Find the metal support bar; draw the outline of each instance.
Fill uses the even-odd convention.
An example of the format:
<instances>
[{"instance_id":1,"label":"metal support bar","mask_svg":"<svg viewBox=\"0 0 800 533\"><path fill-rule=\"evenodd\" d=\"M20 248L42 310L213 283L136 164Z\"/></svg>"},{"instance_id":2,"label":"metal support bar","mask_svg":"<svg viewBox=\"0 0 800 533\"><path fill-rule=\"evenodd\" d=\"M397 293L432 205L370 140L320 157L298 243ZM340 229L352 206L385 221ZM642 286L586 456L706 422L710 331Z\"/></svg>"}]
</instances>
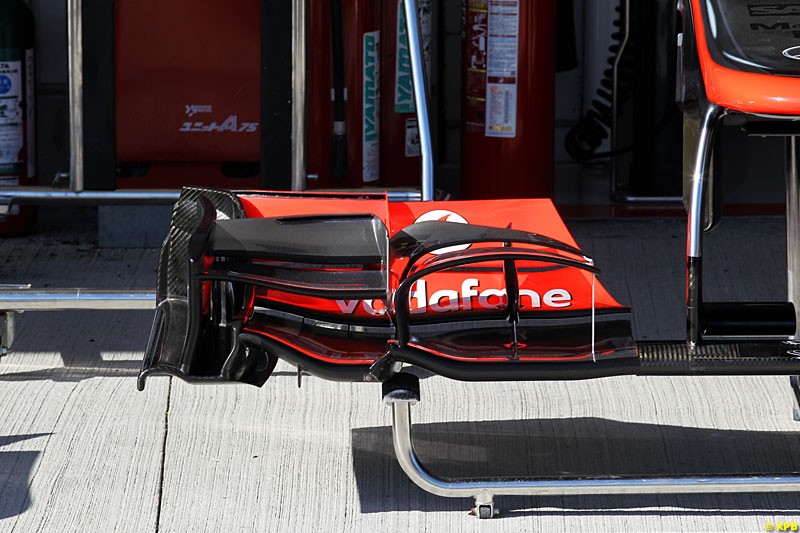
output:
<instances>
[{"instance_id":1,"label":"metal support bar","mask_svg":"<svg viewBox=\"0 0 800 533\"><path fill-rule=\"evenodd\" d=\"M705 209L709 185L711 158L716 131L720 120L724 113L724 109L710 102L703 108L692 168L687 227L686 303L687 307L687 340L692 347L701 341L702 291L702 241L706 218Z\"/></svg>"},{"instance_id":2,"label":"metal support bar","mask_svg":"<svg viewBox=\"0 0 800 533\"><path fill-rule=\"evenodd\" d=\"M84 155L83 136L83 65L82 0L67 0L68 34L68 58L69 92L70 146L70 189L74 192L84 191L84 178L83 159Z\"/></svg>"},{"instance_id":3,"label":"metal support bar","mask_svg":"<svg viewBox=\"0 0 800 533\"><path fill-rule=\"evenodd\" d=\"M22 187L13 189L0 191L0 197L10 200L11 204L32 205L60 205L77 206L100 205L169 205L174 203L179 199L180 191L174 190L136 190L98 191L74 191L54 189L47 187Z\"/></svg>"},{"instance_id":4,"label":"metal support bar","mask_svg":"<svg viewBox=\"0 0 800 533\"><path fill-rule=\"evenodd\" d=\"M427 94L426 71L423 56L423 47L420 30L418 9L416 0L404 0L404 12L407 30L409 50L412 70L412 81L420 139L422 172L422 201L433 201L434 189L434 165L433 148Z\"/></svg>"},{"instance_id":5,"label":"metal support bar","mask_svg":"<svg viewBox=\"0 0 800 533\"><path fill-rule=\"evenodd\" d=\"M401 467L413 482L430 493L446 497L476 497L479 504L488 505L492 503L492 495L580 495L706 493L769 492L800 491L800 476L794 475L756 476L705 476L630 478L626 477L600 478L523 479L456 480L436 477L427 470L415 454L411 433L410 401L396 401L391 404L393 416L393 442L396 455Z\"/></svg>"},{"instance_id":6,"label":"metal support bar","mask_svg":"<svg viewBox=\"0 0 800 533\"><path fill-rule=\"evenodd\" d=\"M156 306L156 295L154 290L100 290L75 288L77 289L30 290L11 291L0 290L0 310L7 311L50 311L73 310L153 310Z\"/></svg>"},{"instance_id":7,"label":"metal support bar","mask_svg":"<svg viewBox=\"0 0 800 533\"><path fill-rule=\"evenodd\" d=\"M56 205L79 206L106 205L172 205L179 199L180 191L176 190L141 190L89 191L75 192L44 187L21 187L8 190L0 190L0 204L4 200L11 204L30 205ZM406 190L387 191L388 201L418 201L420 196L418 191ZM354 189L349 192L361 192Z\"/></svg>"},{"instance_id":8,"label":"metal support bar","mask_svg":"<svg viewBox=\"0 0 800 533\"><path fill-rule=\"evenodd\" d=\"M800 169L797 165L800 165L800 139L796 136L787 136L786 141L786 222L787 256L788 301L794 304L795 309L796 323L800 325ZM796 331L792 338L797 339Z\"/></svg>"},{"instance_id":9,"label":"metal support bar","mask_svg":"<svg viewBox=\"0 0 800 533\"><path fill-rule=\"evenodd\" d=\"M13 344L15 335L15 313L11 312L0 312L0 358L8 354Z\"/></svg>"},{"instance_id":10,"label":"metal support bar","mask_svg":"<svg viewBox=\"0 0 800 533\"><path fill-rule=\"evenodd\" d=\"M703 110L694 157L691 179L691 187L688 210L689 214L687 241L687 257L702 257L702 237L705 221L704 210L710 173L711 157L713 150L713 145L718 124L724 113L723 108L709 102Z\"/></svg>"},{"instance_id":11,"label":"metal support bar","mask_svg":"<svg viewBox=\"0 0 800 533\"><path fill-rule=\"evenodd\" d=\"M292 14L292 47L293 51L292 72L292 190L301 191L306 189L306 153L307 137L306 133L307 93L307 0L294 0Z\"/></svg>"}]
</instances>

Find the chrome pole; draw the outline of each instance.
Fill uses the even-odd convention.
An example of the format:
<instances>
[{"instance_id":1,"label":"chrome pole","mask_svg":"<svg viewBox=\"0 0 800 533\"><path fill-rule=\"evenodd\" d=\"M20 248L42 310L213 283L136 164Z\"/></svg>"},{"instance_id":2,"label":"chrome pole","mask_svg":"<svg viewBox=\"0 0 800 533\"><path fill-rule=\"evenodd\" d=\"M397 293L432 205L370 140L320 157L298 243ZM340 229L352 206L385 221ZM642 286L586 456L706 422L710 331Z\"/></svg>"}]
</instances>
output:
<instances>
[{"instance_id":1,"label":"chrome pole","mask_svg":"<svg viewBox=\"0 0 800 533\"><path fill-rule=\"evenodd\" d=\"M420 30L418 9L416 0L403 0L412 72L413 89L416 106L416 113L420 138L422 173L422 193L421 198L424 202L433 200L434 188L434 163L433 148L428 106L426 74L423 56L423 47Z\"/></svg>"},{"instance_id":2,"label":"chrome pole","mask_svg":"<svg viewBox=\"0 0 800 533\"><path fill-rule=\"evenodd\" d=\"M717 105L709 103L704 111L701 121L691 176L691 189L689 203L689 225L687 237L687 257L701 257L702 251L702 235L704 224L704 205L706 190L706 184L709 174L714 137L718 121L722 113L722 109Z\"/></svg>"},{"instance_id":3,"label":"chrome pole","mask_svg":"<svg viewBox=\"0 0 800 533\"><path fill-rule=\"evenodd\" d=\"M427 471L415 454L411 435L410 402L398 401L392 403L393 417L393 442L396 455L402 468L412 481L425 490L436 495L448 497L477 497L482 500L491 500L492 495L534 495L643 494L708 493L800 491L800 476L794 475L734 476L718 477L712 476L629 478L590 478L487 480L458 480L438 478Z\"/></svg>"},{"instance_id":4,"label":"chrome pole","mask_svg":"<svg viewBox=\"0 0 800 533\"><path fill-rule=\"evenodd\" d=\"M702 300L702 242L705 223L705 207L710 175L710 169L714 140L719 121L724 112L722 108L710 102L703 108L692 167L687 227L687 272L686 276L687 328L687 340L692 347L701 341L700 325Z\"/></svg>"},{"instance_id":5,"label":"chrome pole","mask_svg":"<svg viewBox=\"0 0 800 533\"><path fill-rule=\"evenodd\" d=\"M74 191L54 189L47 187L22 187L16 189L0 191L0 197L14 204L39 205L67 205L72 206L95 205L167 205L177 202L181 191L173 190L135 190L97 191Z\"/></svg>"},{"instance_id":6,"label":"chrome pole","mask_svg":"<svg viewBox=\"0 0 800 533\"><path fill-rule=\"evenodd\" d=\"M82 0L67 0L68 36L69 113L70 127L70 189L74 192L84 191L83 101L83 69L82 22Z\"/></svg>"},{"instance_id":7,"label":"chrome pole","mask_svg":"<svg viewBox=\"0 0 800 533\"><path fill-rule=\"evenodd\" d=\"M293 50L292 77L292 190L301 191L307 189L306 178L306 145L307 135L306 131L307 117L307 0L294 0L292 18L292 46Z\"/></svg>"},{"instance_id":8,"label":"chrome pole","mask_svg":"<svg viewBox=\"0 0 800 533\"><path fill-rule=\"evenodd\" d=\"M152 290L126 290L122 291L83 289L64 289L42 290L37 289L21 290L4 290L0 287L0 311L52 311L75 310L154 310L156 306L156 293Z\"/></svg>"},{"instance_id":9,"label":"chrome pole","mask_svg":"<svg viewBox=\"0 0 800 533\"><path fill-rule=\"evenodd\" d=\"M788 136L786 140L786 186L787 190L786 197L787 278L788 284L788 301L795 305L796 324L800 324L800 171L798 167L799 161L800 139L796 136ZM796 333L794 339L798 338Z\"/></svg>"},{"instance_id":10,"label":"chrome pole","mask_svg":"<svg viewBox=\"0 0 800 533\"><path fill-rule=\"evenodd\" d=\"M21 187L10 190L0 190L0 200L8 200L12 204L37 205L56 205L79 206L102 205L169 205L175 203L181 194L179 190L141 190L131 189L108 191L90 191L74 192L66 190L53 189L49 187ZM420 200L420 195L418 190L389 190L387 194L389 201L415 201ZM363 189L352 189L351 192L363 192ZM348 190L341 189L332 192L343 192ZM242 193L243 197L248 194Z\"/></svg>"}]
</instances>

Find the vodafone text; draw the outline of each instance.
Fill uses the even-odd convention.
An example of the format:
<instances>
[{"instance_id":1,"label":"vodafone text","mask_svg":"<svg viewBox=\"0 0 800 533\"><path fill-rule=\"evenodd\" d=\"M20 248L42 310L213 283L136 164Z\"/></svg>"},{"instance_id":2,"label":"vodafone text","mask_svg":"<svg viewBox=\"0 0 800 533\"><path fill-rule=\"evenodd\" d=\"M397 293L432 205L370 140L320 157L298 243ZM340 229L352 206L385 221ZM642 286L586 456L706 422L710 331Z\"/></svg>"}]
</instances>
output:
<instances>
[{"instance_id":1,"label":"vodafone text","mask_svg":"<svg viewBox=\"0 0 800 533\"><path fill-rule=\"evenodd\" d=\"M419 280L410 293L412 314L420 314L430 311L440 313L455 311L468 311L476 309L500 309L506 306L506 289L488 288L481 291L479 279L467 277L462 283L459 291L448 289L438 290L429 295L427 280ZM527 289L520 289L520 304L523 309L547 307L556 309L570 307L572 303L572 295L565 289L556 288L549 290L543 294ZM383 300L337 300L337 304L343 314L353 314L360 307L370 315L379 316L387 313Z\"/></svg>"}]
</instances>

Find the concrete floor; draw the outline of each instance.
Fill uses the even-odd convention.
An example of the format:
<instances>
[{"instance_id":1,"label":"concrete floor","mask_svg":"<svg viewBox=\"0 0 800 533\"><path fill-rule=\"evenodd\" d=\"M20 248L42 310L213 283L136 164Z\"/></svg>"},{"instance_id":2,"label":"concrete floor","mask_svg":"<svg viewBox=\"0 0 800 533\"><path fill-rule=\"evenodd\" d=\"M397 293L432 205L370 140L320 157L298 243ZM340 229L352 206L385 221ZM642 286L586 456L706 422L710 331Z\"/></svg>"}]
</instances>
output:
<instances>
[{"instance_id":1,"label":"concrete floor","mask_svg":"<svg viewBox=\"0 0 800 533\"><path fill-rule=\"evenodd\" d=\"M403 475L392 454L388 410L381 404L379 387L373 384L340 384L309 378L299 391L293 369L282 364L262 390L244 386L199 387L164 378L150 380L144 393L136 392L135 379L150 328L151 312L73 312L20 315L14 353L0 361L0 532L66 531L367 531L764 531L769 523L800 522L800 494L771 494L555 497L507 497L496 500L504 512L499 519L483 523L467 515L470 500L435 497L417 488ZM468 384L430 377L422 381L422 402L413 409L418 454L435 472L445 475L563 475L787 472L800 470L800 427L790 418L792 399L787 378L616 378L582 382ZM683 325L683 227L679 219L568 222L580 243L604 270L603 283L624 303L633 305L638 338L680 338ZM0 242L0 283L28 282L40 287L78 286L144 288L154 285L157 250L98 249L94 227L82 225ZM712 299L782 299L785 288L783 231L781 219L728 219L707 243L707 296Z\"/></svg>"}]
</instances>

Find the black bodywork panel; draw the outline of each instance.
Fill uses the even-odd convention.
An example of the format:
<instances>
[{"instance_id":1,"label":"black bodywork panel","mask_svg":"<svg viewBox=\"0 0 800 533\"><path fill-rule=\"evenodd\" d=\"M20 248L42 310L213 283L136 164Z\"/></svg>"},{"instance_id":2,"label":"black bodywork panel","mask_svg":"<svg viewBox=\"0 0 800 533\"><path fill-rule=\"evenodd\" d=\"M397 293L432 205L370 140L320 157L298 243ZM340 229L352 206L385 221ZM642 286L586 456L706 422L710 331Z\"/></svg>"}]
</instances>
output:
<instances>
[{"instance_id":1,"label":"black bodywork panel","mask_svg":"<svg viewBox=\"0 0 800 533\"><path fill-rule=\"evenodd\" d=\"M720 65L736 70L756 73L793 76L800 76L800 3L796 0L717 0L710 2L703 0L691 0L701 6L707 44L713 60Z\"/></svg>"}]
</instances>

